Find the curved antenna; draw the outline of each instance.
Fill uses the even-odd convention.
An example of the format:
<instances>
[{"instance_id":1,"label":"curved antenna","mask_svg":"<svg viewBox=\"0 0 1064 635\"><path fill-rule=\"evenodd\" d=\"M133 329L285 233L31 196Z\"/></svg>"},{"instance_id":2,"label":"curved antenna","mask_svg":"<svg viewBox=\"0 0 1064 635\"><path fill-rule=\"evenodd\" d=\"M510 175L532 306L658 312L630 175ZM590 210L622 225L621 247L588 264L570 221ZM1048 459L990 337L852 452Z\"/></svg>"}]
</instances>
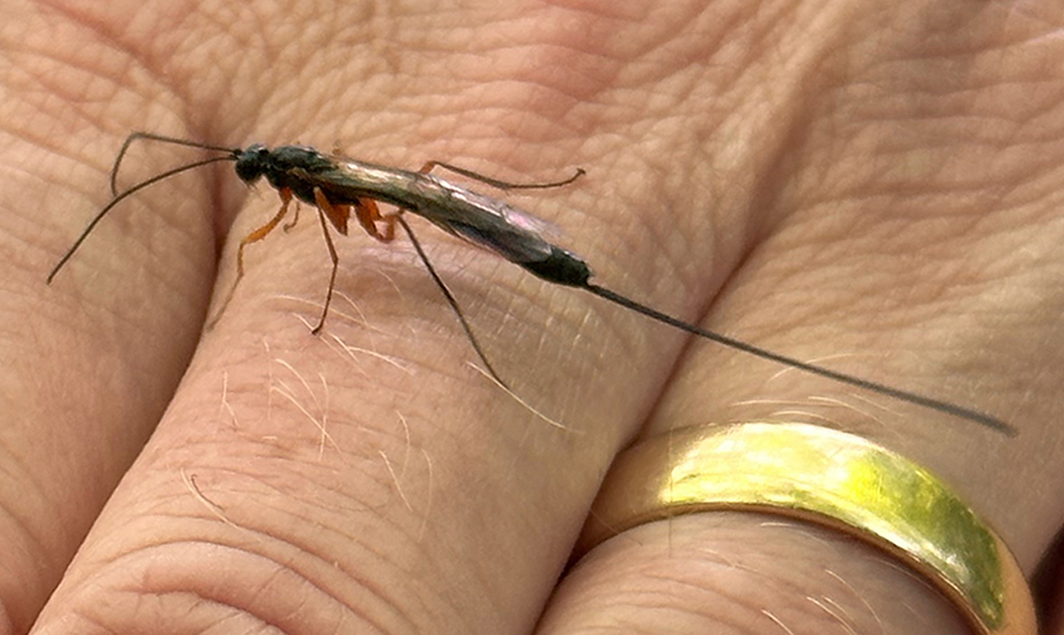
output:
<instances>
[{"instance_id":1,"label":"curved antenna","mask_svg":"<svg viewBox=\"0 0 1064 635\"><path fill-rule=\"evenodd\" d=\"M135 193L147 187L176 174L209 164L224 161L236 161L235 156L222 156L203 160L177 167L159 174L134 185L115 197L96 215L74 243L50 272L47 278L47 283L50 284L59 271L70 259L105 215L120 202Z\"/></svg>"},{"instance_id":2,"label":"curved antenna","mask_svg":"<svg viewBox=\"0 0 1064 635\"><path fill-rule=\"evenodd\" d=\"M125 140L115 159L110 176L110 183L112 195L117 197L116 177L121 163L129 147L134 141L142 139L214 151L225 152L235 156L241 149L217 146L200 142L134 130Z\"/></svg>"}]
</instances>

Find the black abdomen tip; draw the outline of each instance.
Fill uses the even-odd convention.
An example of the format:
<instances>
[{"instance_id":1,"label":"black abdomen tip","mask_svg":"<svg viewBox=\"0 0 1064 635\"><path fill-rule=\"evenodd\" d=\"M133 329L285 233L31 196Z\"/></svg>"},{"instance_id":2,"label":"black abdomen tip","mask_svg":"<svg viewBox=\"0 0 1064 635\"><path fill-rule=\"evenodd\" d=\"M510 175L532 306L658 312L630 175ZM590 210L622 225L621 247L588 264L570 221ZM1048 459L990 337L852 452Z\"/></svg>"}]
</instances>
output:
<instances>
[{"instance_id":1,"label":"black abdomen tip","mask_svg":"<svg viewBox=\"0 0 1064 635\"><path fill-rule=\"evenodd\" d=\"M553 245L551 253L547 259L533 262L519 263L522 267L539 277L549 282L576 287L585 287L592 274L590 268L585 261L574 254Z\"/></svg>"}]
</instances>

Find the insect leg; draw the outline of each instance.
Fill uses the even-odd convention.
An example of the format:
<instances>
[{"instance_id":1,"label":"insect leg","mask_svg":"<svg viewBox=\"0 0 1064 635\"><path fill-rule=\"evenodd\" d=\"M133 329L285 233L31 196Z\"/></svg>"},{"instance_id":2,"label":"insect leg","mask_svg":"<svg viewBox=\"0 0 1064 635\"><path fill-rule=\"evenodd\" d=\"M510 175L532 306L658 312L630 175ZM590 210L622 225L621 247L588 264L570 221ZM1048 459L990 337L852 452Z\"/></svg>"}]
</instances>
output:
<instances>
[{"instance_id":1,"label":"insect leg","mask_svg":"<svg viewBox=\"0 0 1064 635\"><path fill-rule=\"evenodd\" d=\"M582 168L578 168L573 176L555 182L522 184L507 182L489 177L470 170L439 161L429 161L423 165L419 172L428 174L434 167L440 167L469 178L473 179L502 190L521 189L545 189L559 187L570 184L587 172Z\"/></svg>"},{"instance_id":2,"label":"insect leg","mask_svg":"<svg viewBox=\"0 0 1064 635\"><path fill-rule=\"evenodd\" d=\"M350 213L346 206L334 206L326 197L320 188L315 187L314 191L315 199L319 212L319 218L332 263L332 268L326 297L319 323L310 331L315 335L319 333L323 327L331 303L339 261L326 221L327 217L335 226L338 221L334 220L343 216L343 228L337 227L340 232L346 235L346 215Z\"/></svg>"},{"instance_id":3,"label":"insect leg","mask_svg":"<svg viewBox=\"0 0 1064 635\"><path fill-rule=\"evenodd\" d=\"M265 224L257 229L249 233L241 242L238 249L237 259L238 271L238 281L244 275L243 256L244 248L248 245L259 241L263 239L276 228L282 219L286 216L289 205L292 199L292 191L286 188L279 190L279 194L282 201L282 206L273 218Z\"/></svg>"},{"instance_id":4,"label":"insect leg","mask_svg":"<svg viewBox=\"0 0 1064 635\"><path fill-rule=\"evenodd\" d=\"M483 363L493 379L506 389L510 390L508 384L502 380L491 364L481 348L456 299L446 284L438 274L425 253L420 243L404 218L398 214L389 218L396 219L392 222L401 225L411 241L419 257L458 318L467 336L477 355Z\"/></svg>"},{"instance_id":5,"label":"insect leg","mask_svg":"<svg viewBox=\"0 0 1064 635\"><path fill-rule=\"evenodd\" d=\"M301 207L297 199L296 205L293 211L293 218L291 222L285 223L282 227L283 231L288 232L296 226L298 222L299 218L300 209Z\"/></svg>"},{"instance_id":6,"label":"insect leg","mask_svg":"<svg viewBox=\"0 0 1064 635\"><path fill-rule=\"evenodd\" d=\"M381 242L388 243L394 240L395 233L396 215L386 216L382 215L374 200L367 198L358 198L354 205L354 211L360 223L367 233ZM376 222L385 222L385 229L382 233L377 227Z\"/></svg>"},{"instance_id":7,"label":"insect leg","mask_svg":"<svg viewBox=\"0 0 1064 635\"><path fill-rule=\"evenodd\" d=\"M278 191L282 204L280 209L270 221L246 235L239 245L237 255L237 276L218 312L208 324L207 329L213 328L224 312L235 294L236 289L243 277L244 273L243 254L246 246L264 239L280 222L285 216L292 198L292 191L286 188Z\"/></svg>"}]
</instances>

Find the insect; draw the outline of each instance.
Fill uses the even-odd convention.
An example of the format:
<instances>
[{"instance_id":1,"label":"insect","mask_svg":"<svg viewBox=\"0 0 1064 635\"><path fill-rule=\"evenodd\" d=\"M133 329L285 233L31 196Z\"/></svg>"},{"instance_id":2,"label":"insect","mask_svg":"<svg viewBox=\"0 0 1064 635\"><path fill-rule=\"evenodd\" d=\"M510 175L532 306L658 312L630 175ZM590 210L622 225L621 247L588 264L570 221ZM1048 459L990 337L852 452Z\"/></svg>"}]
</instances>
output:
<instances>
[{"instance_id":1,"label":"insect","mask_svg":"<svg viewBox=\"0 0 1064 635\"><path fill-rule=\"evenodd\" d=\"M764 359L981 424L1012 436L1017 432L1005 422L980 411L833 370L784 355L687 323L592 282L592 269L580 256L548 241L546 237L547 223L506 203L429 174L430 169L440 167L503 190L553 188L571 183L585 173L579 168L572 177L552 183L520 184L506 183L446 163L431 161L417 172L367 163L323 153L309 146L293 145L269 148L261 144L232 148L137 131L128 136L117 156L111 174L112 200L101 209L48 275L49 285L108 212L129 196L173 175L213 163L232 160L237 177L249 185L264 177L279 193L282 208L265 224L248 234L238 246L236 287L243 275L243 249L267 236L284 219L293 198L315 205L333 267L321 316L312 332L318 333L324 325L333 293L339 260L327 223L344 236L352 212L366 232L383 243L394 240L396 224L403 228L425 266L457 316L471 344L491 375L505 386L483 352L456 299L435 270L402 214L409 210L451 234L488 249L550 283L582 289L615 304L691 334ZM222 154L167 170L118 193L115 180L121 162L132 142L142 139L202 149ZM380 213L377 202L395 205L397 213L385 215Z\"/></svg>"}]
</instances>

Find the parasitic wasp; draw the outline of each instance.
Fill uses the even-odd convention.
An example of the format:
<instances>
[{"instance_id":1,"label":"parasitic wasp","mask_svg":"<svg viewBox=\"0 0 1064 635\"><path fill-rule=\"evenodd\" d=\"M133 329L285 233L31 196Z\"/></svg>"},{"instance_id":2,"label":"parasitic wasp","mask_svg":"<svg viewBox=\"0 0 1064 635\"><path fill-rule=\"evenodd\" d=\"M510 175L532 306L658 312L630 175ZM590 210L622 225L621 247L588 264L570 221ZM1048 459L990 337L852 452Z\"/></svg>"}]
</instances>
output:
<instances>
[{"instance_id":1,"label":"parasitic wasp","mask_svg":"<svg viewBox=\"0 0 1064 635\"><path fill-rule=\"evenodd\" d=\"M312 332L318 333L324 324L333 294L339 260L328 225L346 236L352 211L366 233L383 242L393 241L398 224L410 239L418 255L457 316L473 348L493 378L506 387L484 354L455 297L435 270L402 213L409 210L447 232L493 252L549 283L582 289L615 304L691 334L776 363L978 423L1013 436L1016 431L1003 421L983 412L798 360L688 323L591 282L592 270L582 257L550 242L546 237L549 224L502 201L452 183L428 172L437 166L502 190L554 188L569 184L585 173L580 168L568 179L549 183L521 184L503 182L446 163L431 161L415 172L329 155L307 146L293 145L272 148L257 143L244 148L231 148L137 131L126 139L115 160L110 180L113 197L96 215L48 275L49 285L108 212L129 196L171 176L209 164L231 160L238 178L250 185L264 177L279 193L282 208L266 223L243 238L237 251L237 278L219 313L224 310L244 273L243 254L245 247L266 237L286 216L293 198L315 205L333 266L321 315ZM140 182L119 193L116 186L117 171L130 145L137 140L155 141L221 153L216 156L173 168ZM393 205L398 211L385 215L380 212L377 202Z\"/></svg>"}]
</instances>

